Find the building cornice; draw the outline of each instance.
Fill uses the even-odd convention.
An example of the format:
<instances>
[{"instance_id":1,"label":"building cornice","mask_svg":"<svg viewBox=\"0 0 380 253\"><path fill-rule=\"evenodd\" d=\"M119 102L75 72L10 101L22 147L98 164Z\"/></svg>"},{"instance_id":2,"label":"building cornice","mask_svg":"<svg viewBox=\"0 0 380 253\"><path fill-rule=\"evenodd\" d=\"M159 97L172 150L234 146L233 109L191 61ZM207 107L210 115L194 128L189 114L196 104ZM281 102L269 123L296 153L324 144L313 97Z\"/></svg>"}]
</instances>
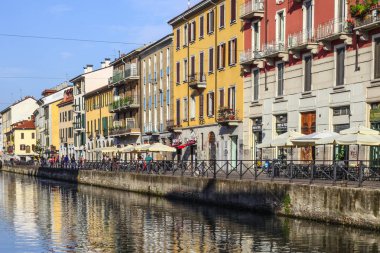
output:
<instances>
[{"instance_id":1,"label":"building cornice","mask_svg":"<svg viewBox=\"0 0 380 253\"><path fill-rule=\"evenodd\" d=\"M183 12L172 19L168 21L168 24L172 26L174 26L185 19L190 17L194 14L206 8L215 4L214 1L215 0L203 0L189 9ZM216 0L215 2L217 2Z\"/></svg>"}]
</instances>

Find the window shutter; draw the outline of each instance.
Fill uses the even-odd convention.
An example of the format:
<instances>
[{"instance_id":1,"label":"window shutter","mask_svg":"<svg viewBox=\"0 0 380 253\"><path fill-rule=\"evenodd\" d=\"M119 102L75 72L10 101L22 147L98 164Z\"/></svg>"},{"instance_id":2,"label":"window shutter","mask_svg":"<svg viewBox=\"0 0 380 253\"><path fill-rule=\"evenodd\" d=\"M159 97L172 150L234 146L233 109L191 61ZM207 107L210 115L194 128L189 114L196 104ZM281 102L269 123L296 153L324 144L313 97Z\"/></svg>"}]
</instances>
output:
<instances>
[{"instance_id":1,"label":"window shutter","mask_svg":"<svg viewBox=\"0 0 380 253\"><path fill-rule=\"evenodd\" d=\"M228 52L229 50L228 55L228 64L231 65L232 63L231 59L232 61L232 47L231 45L232 41L228 41L228 50L229 48Z\"/></svg>"},{"instance_id":2,"label":"window shutter","mask_svg":"<svg viewBox=\"0 0 380 253\"><path fill-rule=\"evenodd\" d=\"M193 57L195 56L191 57L191 75L190 73L191 77L194 77L195 71L195 57Z\"/></svg>"},{"instance_id":3,"label":"window shutter","mask_svg":"<svg viewBox=\"0 0 380 253\"><path fill-rule=\"evenodd\" d=\"M177 126L181 125L180 122L181 122L180 115L180 101L179 98L176 102L176 121L177 119L176 123L178 124L176 124Z\"/></svg>"},{"instance_id":4,"label":"window shutter","mask_svg":"<svg viewBox=\"0 0 380 253\"><path fill-rule=\"evenodd\" d=\"M220 107L224 107L224 89L221 89L220 92L220 100L219 105Z\"/></svg>"},{"instance_id":5,"label":"window shutter","mask_svg":"<svg viewBox=\"0 0 380 253\"><path fill-rule=\"evenodd\" d=\"M228 108L231 108L231 88L229 88L228 91Z\"/></svg>"},{"instance_id":6,"label":"window shutter","mask_svg":"<svg viewBox=\"0 0 380 253\"><path fill-rule=\"evenodd\" d=\"M199 76L200 74L199 79L201 81L203 81L202 78L204 71L203 72L203 67L204 55L202 51L200 54L200 60L199 58L200 63Z\"/></svg>"},{"instance_id":7,"label":"window shutter","mask_svg":"<svg viewBox=\"0 0 380 253\"><path fill-rule=\"evenodd\" d=\"M225 44L223 44L222 47L222 68L226 67L225 66L225 55L226 51Z\"/></svg>"},{"instance_id":8,"label":"window shutter","mask_svg":"<svg viewBox=\"0 0 380 253\"><path fill-rule=\"evenodd\" d=\"M188 42L191 41L191 36L192 32L191 34L192 29L192 25L190 23L186 26L188 27L187 33L188 32L187 42L186 45L188 45Z\"/></svg>"},{"instance_id":9,"label":"window shutter","mask_svg":"<svg viewBox=\"0 0 380 253\"><path fill-rule=\"evenodd\" d=\"M232 23L236 21L236 0L231 0L231 20L230 22Z\"/></svg>"},{"instance_id":10,"label":"window shutter","mask_svg":"<svg viewBox=\"0 0 380 253\"><path fill-rule=\"evenodd\" d=\"M180 83L180 64L178 61L176 64L176 82L179 83Z\"/></svg>"},{"instance_id":11,"label":"window shutter","mask_svg":"<svg viewBox=\"0 0 380 253\"><path fill-rule=\"evenodd\" d=\"M210 17L211 21L210 19L211 23L210 32L214 32L214 25L215 27L214 23L215 19L214 14L214 10L212 10L210 14Z\"/></svg>"},{"instance_id":12,"label":"window shutter","mask_svg":"<svg viewBox=\"0 0 380 253\"><path fill-rule=\"evenodd\" d=\"M213 103L211 105L211 115L215 115L215 111L213 110L215 110L214 105L215 104L214 99L214 93L212 93L210 94L211 98L211 101L209 102Z\"/></svg>"},{"instance_id":13,"label":"window shutter","mask_svg":"<svg viewBox=\"0 0 380 253\"><path fill-rule=\"evenodd\" d=\"M192 28L193 36L193 41L195 41L196 37L196 21L193 21L193 30Z\"/></svg>"},{"instance_id":14,"label":"window shutter","mask_svg":"<svg viewBox=\"0 0 380 253\"><path fill-rule=\"evenodd\" d=\"M207 13L207 33L210 33L210 13Z\"/></svg>"},{"instance_id":15,"label":"window shutter","mask_svg":"<svg viewBox=\"0 0 380 253\"><path fill-rule=\"evenodd\" d=\"M213 52L214 50L212 47L209 51L209 72L213 72L213 65L214 61L213 56L214 56Z\"/></svg>"},{"instance_id":16,"label":"window shutter","mask_svg":"<svg viewBox=\"0 0 380 253\"><path fill-rule=\"evenodd\" d=\"M220 27L224 27L224 15L225 17L224 13L225 7L226 6L222 5L220 7Z\"/></svg>"},{"instance_id":17,"label":"window shutter","mask_svg":"<svg viewBox=\"0 0 380 253\"><path fill-rule=\"evenodd\" d=\"M201 16L200 19L200 37L203 37L204 33L203 35L204 31L204 16Z\"/></svg>"},{"instance_id":18,"label":"window shutter","mask_svg":"<svg viewBox=\"0 0 380 253\"><path fill-rule=\"evenodd\" d=\"M311 89L311 64L312 60L311 56L307 56L309 57L305 57L305 85L304 90L306 91L310 91Z\"/></svg>"},{"instance_id":19,"label":"window shutter","mask_svg":"<svg viewBox=\"0 0 380 253\"><path fill-rule=\"evenodd\" d=\"M375 64L374 78L380 78L380 38L379 38L375 40L375 60L374 58Z\"/></svg>"},{"instance_id":20,"label":"window shutter","mask_svg":"<svg viewBox=\"0 0 380 253\"><path fill-rule=\"evenodd\" d=\"M345 49L343 48L341 48L337 50L337 55L336 78L336 85L344 85L344 67Z\"/></svg>"},{"instance_id":21,"label":"window shutter","mask_svg":"<svg viewBox=\"0 0 380 253\"><path fill-rule=\"evenodd\" d=\"M177 29L177 46L176 44L178 50L180 47L180 29Z\"/></svg>"},{"instance_id":22,"label":"window shutter","mask_svg":"<svg viewBox=\"0 0 380 253\"><path fill-rule=\"evenodd\" d=\"M202 117L204 116L204 98L202 93L199 97L199 116Z\"/></svg>"},{"instance_id":23,"label":"window shutter","mask_svg":"<svg viewBox=\"0 0 380 253\"><path fill-rule=\"evenodd\" d=\"M234 57L233 62L235 65L237 62L237 40L235 37L234 42L234 46L233 51L234 49L234 55L233 53Z\"/></svg>"}]
</instances>

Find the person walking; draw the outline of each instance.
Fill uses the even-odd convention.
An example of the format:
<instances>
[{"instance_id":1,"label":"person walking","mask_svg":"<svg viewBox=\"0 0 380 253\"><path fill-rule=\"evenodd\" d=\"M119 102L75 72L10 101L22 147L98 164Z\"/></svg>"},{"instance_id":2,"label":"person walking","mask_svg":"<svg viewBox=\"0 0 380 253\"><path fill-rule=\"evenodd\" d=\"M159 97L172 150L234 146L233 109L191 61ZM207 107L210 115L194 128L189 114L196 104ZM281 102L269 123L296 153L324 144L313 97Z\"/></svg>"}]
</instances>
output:
<instances>
[{"instance_id":1,"label":"person walking","mask_svg":"<svg viewBox=\"0 0 380 253\"><path fill-rule=\"evenodd\" d=\"M145 161L148 174L149 173L151 169L153 158L149 155L151 154L147 154L146 159L145 157Z\"/></svg>"}]
</instances>

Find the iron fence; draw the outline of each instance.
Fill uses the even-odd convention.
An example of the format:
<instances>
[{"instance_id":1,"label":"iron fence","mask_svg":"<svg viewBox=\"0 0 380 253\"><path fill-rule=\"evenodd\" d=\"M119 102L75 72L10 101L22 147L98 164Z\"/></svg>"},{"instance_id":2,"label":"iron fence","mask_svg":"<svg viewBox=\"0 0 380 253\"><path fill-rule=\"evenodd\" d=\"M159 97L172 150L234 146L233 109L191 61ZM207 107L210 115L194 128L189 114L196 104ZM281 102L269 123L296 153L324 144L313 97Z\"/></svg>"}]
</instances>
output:
<instances>
[{"instance_id":1,"label":"iron fence","mask_svg":"<svg viewBox=\"0 0 380 253\"><path fill-rule=\"evenodd\" d=\"M366 182L375 182L380 183L380 166L371 165L371 161L312 161L266 160L259 160L255 161L249 160L202 160L186 161L168 160L145 162L147 161L104 161L66 162L39 163L5 162L5 166L27 166L31 167L36 166L47 168L82 170L92 170L122 172L178 176L213 178L243 180L277 180L288 181L299 180L311 183L317 182L333 183L342 182L348 184L354 184L360 187Z\"/></svg>"}]
</instances>

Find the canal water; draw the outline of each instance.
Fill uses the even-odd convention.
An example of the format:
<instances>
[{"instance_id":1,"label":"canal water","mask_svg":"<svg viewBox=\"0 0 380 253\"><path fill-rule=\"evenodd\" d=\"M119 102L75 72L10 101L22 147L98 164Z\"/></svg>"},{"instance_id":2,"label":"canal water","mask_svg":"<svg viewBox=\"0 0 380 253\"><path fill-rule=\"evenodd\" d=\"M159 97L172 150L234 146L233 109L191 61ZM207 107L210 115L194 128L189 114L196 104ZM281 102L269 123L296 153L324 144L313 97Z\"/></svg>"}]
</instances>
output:
<instances>
[{"instance_id":1,"label":"canal water","mask_svg":"<svg viewBox=\"0 0 380 253\"><path fill-rule=\"evenodd\" d=\"M207 206L202 206L191 203L170 201L164 199L119 191L65 183L0 172L0 252L8 253L19 252L166 252L380 252L380 233L341 226L323 224L314 222L229 210Z\"/></svg>"}]
</instances>

